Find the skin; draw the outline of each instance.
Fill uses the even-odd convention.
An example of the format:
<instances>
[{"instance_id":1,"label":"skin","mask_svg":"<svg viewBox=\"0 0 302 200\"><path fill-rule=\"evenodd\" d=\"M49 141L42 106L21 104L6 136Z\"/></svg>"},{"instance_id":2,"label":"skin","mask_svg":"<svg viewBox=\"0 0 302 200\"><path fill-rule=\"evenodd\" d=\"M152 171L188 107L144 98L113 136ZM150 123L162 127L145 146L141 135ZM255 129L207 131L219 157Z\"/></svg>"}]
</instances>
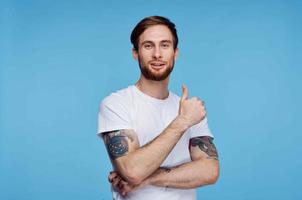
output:
<instances>
[{"instance_id":1,"label":"skin","mask_svg":"<svg viewBox=\"0 0 302 200\"><path fill-rule=\"evenodd\" d=\"M179 114L167 127L164 131L146 145L140 147L137 136L134 130L119 130L103 133L103 138L113 165L114 170L108 177L114 189L124 196L131 192L147 185L153 185L163 187L169 187L185 189L198 187L204 185L213 184L217 181L219 174L219 164L217 151L211 137L202 137L192 138L189 145L191 158L192 161L181 165L170 168L160 168L161 164L166 158L187 129L200 122L206 117L205 103L196 97L189 98L187 87L183 85L182 90L183 93L179 105ZM162 25L156 25L149 28L142 33L139 39L139 51L133 50L133 56L139 63L141 70L148 71L148 75L141 74L140 78L136 84L136 87L146 94L155 98L164 99L168 97L168 86L170 74L166 72L171 72L178 54L178 49L173 49L173 38L169 29Z\"/></svg>"},{"instance_id":2,"label":"skin","mask_svg":"<svg viewBox=\"0 0 302 200\"><path fill-rule=\"evenodd\" d=\"M205 185L213 184L217 181L219 171L218 156L216 149L214 144L204 143L200 141L205 140L211 140L212 138L205 136L203 137L197 137L203 140L198 140L199 145L207 145L206 149L214 149L214 151L208 151L203 148L199 148L199 146L190 145L190 151L192 162L187 163L177 166L170 168L160 168L156 170L153 174L143 181L138 185L133 185L128 183L121 179L118 172L113 172L108 176L109 180L112 184L116 191L119 191L125 197L129 192L134 191L138 189L147 185L151 185L163 187L169 187L183 189L187 189L194 188ZM196 139L195 137L190 140Z\"/></svg>"},{"instance_id":3,"label":"skin","mask_svg":"<svg viewBox=\"0 0 302 200\"><path fill-rule=\"evenodd\" d=\"M150 27L142 33L139 38L138 51L134 49L132 51L133 57L138 61L140 66L148 68L155 76L159 76L163 74L167 70L172 67L175 61L178 56L179 52L178 48L174 49L173 45L169 45L169 49L164 47L165 41L173 41L173 37L170 31L166 26L160 25ZM164 99L168 97L168 90L169 76L165 79L161 81L157 81L148 79L142 74L141 74L140 78L136 84L137 87L144 93L155 98ZM152 68L151 62L155 60L161 60L167 64L161 69L157 69Z\"/></svg>"},{"instance_id":4,"label":"skin","mask_svg":"<svg viewBox=\"0 0 302 200\"><path fill-rule=\"evenodd\" d=\"M178 49L173 49L173 38L169 30L166 26L160 26L155 26L148 29L140 36L139 41L139 48L137 52L134 48L133 51L133 55L136 60L138 60L141 71L144 78L150 80L157 81L162 81L166 79L169 75L173 69L174 65L174 61L178 54ZM161 64L164 66L158 67L153 64ZM148 39L152 36L153 40Z\"/></svg>"}]
</instances>

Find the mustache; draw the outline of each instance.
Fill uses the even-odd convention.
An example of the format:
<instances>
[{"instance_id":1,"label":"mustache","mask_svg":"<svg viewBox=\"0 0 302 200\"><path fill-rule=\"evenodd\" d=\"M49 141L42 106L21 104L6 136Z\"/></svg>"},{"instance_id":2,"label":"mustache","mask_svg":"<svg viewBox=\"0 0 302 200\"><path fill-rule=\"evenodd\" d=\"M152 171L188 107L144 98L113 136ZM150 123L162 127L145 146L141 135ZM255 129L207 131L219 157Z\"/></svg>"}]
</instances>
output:
<instances>
[{"instance_id":1,"label":"mustache","mask_svg":"<svg viewBox=\"0 0 302 200\"><path fill-rule=\"evenodd\" d=\"M166 61L164 61L156 59L157 60L152 60L147 62L150 63L157 62L166 64Z\"/></svg>"}]
</instances>

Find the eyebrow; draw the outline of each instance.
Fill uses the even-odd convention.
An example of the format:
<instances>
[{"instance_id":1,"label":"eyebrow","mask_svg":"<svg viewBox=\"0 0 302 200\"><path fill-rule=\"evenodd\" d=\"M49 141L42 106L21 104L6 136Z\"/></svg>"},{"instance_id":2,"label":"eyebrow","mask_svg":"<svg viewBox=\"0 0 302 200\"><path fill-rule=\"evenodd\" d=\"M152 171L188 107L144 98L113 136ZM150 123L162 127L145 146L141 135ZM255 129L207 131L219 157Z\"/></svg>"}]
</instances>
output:
<instances>
[{"instance_id":1,"label":"eyebrow","mask_svg":"<svg viewBox=\"0 0 302 200\"><path fill-rule=\"evenodd\" d=\"M161 43L171 43L172 45L172 41L170 40L162 40Z\"/></svg>"},{"instance_id":2,"label":"eyebrow","mask_svg":"<svg viewBox=\"0 0 302 200\"><path fill-rule=\"evenodd\" d=\"M147 40L141 43L141 45L143 45L147 43L154 43L154 42Z\"/></svg>"},{"instance_id":3,"label":"eyebrow","mask_svg":"<svg viewBox=\"0 0 302 200\"><path fill-rule=\"evenodd\" d=\"M141 45L143 45L147 43L151 43L154 44L154 42L149 40L147 40L141 43ZM159 42L162 43L171 43L172 45L172 41L170 40L163 40Z\"/></svg>"}]
</instances>

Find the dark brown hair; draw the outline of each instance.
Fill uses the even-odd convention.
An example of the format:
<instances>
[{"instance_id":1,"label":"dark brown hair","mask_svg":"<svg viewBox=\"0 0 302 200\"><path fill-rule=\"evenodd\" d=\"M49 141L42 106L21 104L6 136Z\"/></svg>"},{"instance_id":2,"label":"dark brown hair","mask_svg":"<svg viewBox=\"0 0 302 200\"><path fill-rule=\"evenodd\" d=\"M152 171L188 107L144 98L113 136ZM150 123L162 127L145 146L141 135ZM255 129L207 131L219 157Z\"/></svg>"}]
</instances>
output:
<instances>
[{"instance_id":1,"label":"dark brown hair","mask_svg":"<svg viewBox=\"0 0 302 200\"><path fill-rule=\"evenodd\" d=\"M167 18L160 16L151 16L143 19L136 25L131 34L131 35L130 39L134 49L137 50L138 50L138 43L140 35L148 28L155 25L163 25L167 27L171 32L173 36L173 41L174 49L176 49L178 44L178 40L177 31L175 27L175 24L172 22Z\"/></svg>"}]
</instances>

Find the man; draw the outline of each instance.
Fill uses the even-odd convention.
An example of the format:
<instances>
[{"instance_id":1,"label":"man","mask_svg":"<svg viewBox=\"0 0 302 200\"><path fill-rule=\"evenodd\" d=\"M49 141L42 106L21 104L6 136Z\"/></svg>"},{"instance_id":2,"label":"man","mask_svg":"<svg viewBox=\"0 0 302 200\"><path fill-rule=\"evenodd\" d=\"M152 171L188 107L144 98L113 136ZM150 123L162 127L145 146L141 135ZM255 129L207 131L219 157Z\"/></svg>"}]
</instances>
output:
<instances>
[{"instance_id":1,"label":"man","mask_svg":"<svg viewBox=\"0 0 302 200\"><path fill-rule=\"evenodd\" d=\"M100 108L98 133L103 139L114 169L109 176L109 180L112 184L113 194L113 199L150 200L177 200L189 200L196 199L196 188L201 186L215 183L219 174L219 168L218 155L213 140L213 136L210 131L207 124L206 112L203 101L195 97L189 99L187 87L183 85L181 98L168 90L169 78L174 66L174 62L178 54L178 39L175 25L165 17L153 16L144 19L137 24L131 35L131 41L133 45L133 57L138 61L141 72L141 76L135 84L111 94L102 101Z\"/></svg>"}]
</instances>

